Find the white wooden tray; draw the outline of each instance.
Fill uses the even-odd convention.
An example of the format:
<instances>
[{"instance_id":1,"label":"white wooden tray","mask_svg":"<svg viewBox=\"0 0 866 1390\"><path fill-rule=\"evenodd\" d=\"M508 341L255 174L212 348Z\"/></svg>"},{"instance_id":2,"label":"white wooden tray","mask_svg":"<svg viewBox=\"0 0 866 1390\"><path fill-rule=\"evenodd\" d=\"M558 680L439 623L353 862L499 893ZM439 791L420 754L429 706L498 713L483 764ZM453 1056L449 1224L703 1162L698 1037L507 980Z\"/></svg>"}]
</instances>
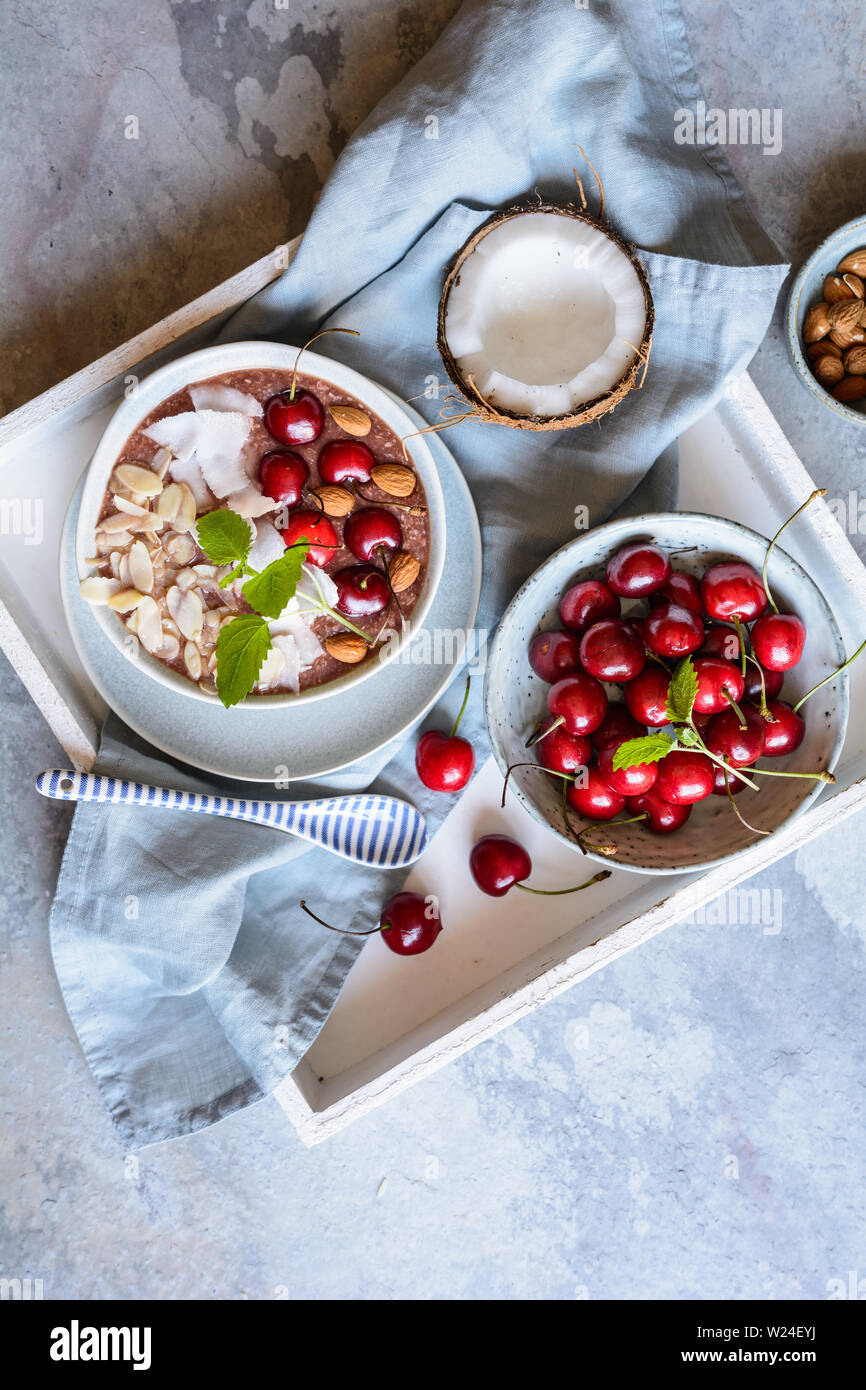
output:
<instances>
[{"instance_id":1,"label":"white wooden tray","mask_svg":"<svg viewBox=\"0 0 866 1390\"><path fill-rule=\"evenodd\" d=\"M495 829L511 831L531 850L538 883L554 888L578 881L586 866L579 856L560 845L512 801L500 811L501 781L492 761L480 773L412 872L410 885L438 894L445 928L433 951L419 959L398 959L374 938L365 946L324 1029L277 1097L305 1144L314 1144L619 956L866 805L866 662L852 668L852 713L835 786L787 830L757 844L747 855L708 873L657 878L622 873L576 898L534 900L531 915L520 893L495 901L477 892L468 874L468 847L477 836ZM92 763L105 710L78 661L63 619L57 575L57 546L67 502L116 399L128 383L166 359L201 344L234 309L283 270L294 250L293 242L0 421L0 641L73 763L84 769ZM797 458L748 376L732 383L716 408L681 438L681 508L726 515L771 535L818 484ZM866 571L825 504L816 502L786 534L785 545L815 577L838 618L849 652L866 636ZM40 502L42 543L31 543Z\"/></svg>"}]
</instances>

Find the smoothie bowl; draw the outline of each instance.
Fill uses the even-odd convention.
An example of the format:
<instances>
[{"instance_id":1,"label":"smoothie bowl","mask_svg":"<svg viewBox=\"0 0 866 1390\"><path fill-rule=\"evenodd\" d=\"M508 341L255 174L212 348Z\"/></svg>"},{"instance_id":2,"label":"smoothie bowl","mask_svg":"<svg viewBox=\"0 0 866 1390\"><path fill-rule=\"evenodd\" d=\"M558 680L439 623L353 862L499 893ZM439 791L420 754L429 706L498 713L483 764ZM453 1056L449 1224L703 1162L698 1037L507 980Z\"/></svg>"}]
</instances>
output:
<instances>
[{"instance_id":1,"label":"smoothie bowl","mask_svg":"<svg viewBox=\"0 0 866 1390\"><path fill-rule=\"evenodd\" d=\"M80 592L110 640L154 680L195 698L270 707L328 696L359 682L393 659L424 622L442 573L445 527L443 496L430 449L409 417L391 396L362 375L330 359L277 343L245 342L209 348L177 360L145 379L114 414L90 462L75 536Z\"/></svg>"}]
</instances>

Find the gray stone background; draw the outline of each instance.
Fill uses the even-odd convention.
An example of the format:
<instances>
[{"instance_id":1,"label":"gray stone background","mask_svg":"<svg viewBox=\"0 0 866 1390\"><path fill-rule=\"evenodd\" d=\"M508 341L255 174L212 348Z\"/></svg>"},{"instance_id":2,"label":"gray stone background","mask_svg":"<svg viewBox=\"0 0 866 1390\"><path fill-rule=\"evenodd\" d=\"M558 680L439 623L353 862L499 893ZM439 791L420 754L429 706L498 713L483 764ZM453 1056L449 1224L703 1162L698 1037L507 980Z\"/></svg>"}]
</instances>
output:
<instances>
[{"instance_id":1,"label":"gray stone background","mask_svg":"<svg viewBox=\"0 0 866 1390\"><path fill-rule=\"evenodd\" d=\"M49 956L46 918L64 840L66 816L31 793L32 772L57 761L58 746L5 663L2 729L4 1126L2 1275L43 1277L46 1297L630 1298L826 1298L829 1281L866 1277L864 1157L864 1000L863 821L852 821L753 880L782 914L776 935L757 925L682 923L313 1152L304 1150L273 1100L126 1165L66 1017ZM140 6L112 0L11 0L2 11L6 128L2 151L4 245L3 406L10 410L301 230L337 152L357 123L432 42L457 7L455 0L296 0L284 14L284 45L266 40L263 1L155 0ZM747 146L728 151L755 212L795 265L836 225L863 211L863 77L866 13L857 0L687 0L685 10L697 67L710 105L782 108L783 152L775 159ZM784 358L779 313L751 371L811 473L838 495L861 483L864 438L833 419L797 384ZM117 139L124 115L137 112L148 135L137 143Z\"/></svg>"}]
</instances>

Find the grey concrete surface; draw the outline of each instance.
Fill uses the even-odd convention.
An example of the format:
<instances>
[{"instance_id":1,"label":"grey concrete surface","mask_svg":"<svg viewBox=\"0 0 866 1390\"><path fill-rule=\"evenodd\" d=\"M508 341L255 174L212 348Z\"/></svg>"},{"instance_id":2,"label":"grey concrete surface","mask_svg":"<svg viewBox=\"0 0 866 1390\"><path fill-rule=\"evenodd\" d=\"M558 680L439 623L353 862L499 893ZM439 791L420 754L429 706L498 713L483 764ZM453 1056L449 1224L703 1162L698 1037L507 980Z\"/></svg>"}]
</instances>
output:
<instances>
[{"instance_id":1,"label":"grey concrete surface","mask_svg":"<svg viewBox=\"0 0 866 1390\"><path fill-rule=\"evenodd\" d=\"M119 1149L63 1008L48 952L47 915L68 815L31 794L32 771L55 762L58 748L12 672L2 666L3 953L0 980L4 1042L1 1275L42 1277L46 1297L259 1298L821 1298L866 1272L863 1124L866 927L862 881L863 822L853 821L753 880L772 908L764 921L733 921L726 901L705 922L683 923L315 1150L305 1151L272 1100L191 1138L128 1158ZM4 148L6 408L26 399L301 229L340 143L431 41L457 5L302 0L280 13L271 5L158 0L147 6L14 0L2 12L8 117ZM690 38L709 104L783 109L783 152L775 159L750 146L728 152L757 214L795 263L830 229L862 210L864 10L852 1L687 0ZM834 421L800 388L786 364L777 321L752 366L755 378L811 472L839 494L862 485L863 437ZM123 119L139 117L141 140L123 141Z\"/></svg>"}]
</instances>

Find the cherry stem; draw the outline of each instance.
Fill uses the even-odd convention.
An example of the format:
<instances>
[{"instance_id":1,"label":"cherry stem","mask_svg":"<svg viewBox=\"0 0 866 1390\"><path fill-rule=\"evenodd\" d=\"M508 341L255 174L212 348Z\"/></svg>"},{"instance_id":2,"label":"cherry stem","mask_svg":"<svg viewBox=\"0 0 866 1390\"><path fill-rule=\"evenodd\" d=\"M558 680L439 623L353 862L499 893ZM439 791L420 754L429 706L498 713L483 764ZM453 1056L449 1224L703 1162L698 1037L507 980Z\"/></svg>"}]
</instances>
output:
<instances>
[{"instance_id":1,"label":"cherry stem","mask_svg":"<svg viewBox=\"0 0 866 1390\"><path fill-rule=\"evenodd\" d=\"M467 705L470 691L471 675L467 675L465 689L463 699L456 719L449 736L452 738L456 735Z\"/></svg>"},{"instance_id":2,"label":"cherry stem","mask_svg":"<svg viewBox=\"0 0 866 1390\"><path fill-rule=\"evenodd\" d=\"M585 853L587 847L592 851L609 857L616 854L618 848L616 844L612 842L605 844L594 843L589 840L584 841L584 837L596 830L595 826L586 827L578 835L578 842L581 848ZM648 813L644 812L635 816L603 823L606 829L616 826L638 822L648 818Z\"/></svg>"},{"instance_id":3,"label":"cherry stem","mask_svg":"<svg viewBox=\"0 0 866 1390\"><path fill-rule=\"evenodd\" d=\"M505 806L507 788L510 777L514 770L521 767L525 767L544 772L551 776L563 779L564 783L575 782L575 775L567 774L557 770L549 769L538 763L532 762L518 762L509 766L504 779L501 802L501 808ZM563 793L567 792L567 787L563 785Z\"/></svg>"},{"instance_id":4,"label":"cherry stem","mask_svg":"<svg viewBox=\"0 0 866 1390\"><path fill-rule=\"evenodd\" d=\"M776 770L755 767L754 772L759 775L818 780L828 784L835 784L836 779L833 774L826 771L822 771L817 773L801 773L788 771Z\"/></svg>"},{"instance_id":5,"label":"cherry stem","mask_svg":"<svg viewBox=\"0 0 866 1390\"><path fill-rule=\"evenodd\" d=\"M359 330L334 327L321 330L312 336L299 350L294 365L289 396L290 402L294 400L296 388L298 370L301 357L304 351L315 341L326 334L339 332L350 334L354 336L360 336Z\"/></svg>"},{"instance_id":6,"label":"cherry stem","mask_svg":"<svg viewBox=\"0 0 866 1390\"><path fill-rule=\"evenodd\" d=\"M722 691L725 698L738 717L740 730L746 730L748 726L741 709L739 705L727 691Z\"/></svg>"},{"instance_id":7,"label":"cherry stem","mask_svg":"<svg viewBox=\"0 0 866 1390\"><path fill-rule=\"evenodd\" d=\"M322 602L319 606L301 609L299 606L298 613L301 617L307 614L323 614L330 617L363 639L367 645L373 646L378 639L374 639L354 624L344 615Z\"/></svg>"},{"instance_id":8,"label":"cherry stem","mask_svg":"<svg viewBox=\"0 0 866 1390\"><path fill-rule=\"evenodd\" d=\"M697 737L699 748L710 760L736 777L753 790L760 791L759 787L746 776L713 753L707 748L692 718L690 716L688 724Z\"/></svg>"},{"instance_id":9,"label":"cherry stem","mask_svg":"<svg viewBox=\"0 0 866 1390\"><path fill-rule=\"evenodd\" d=\"M376 499L371 498L360 490L359 484L355 481L354 488L355 495L359 497L363 500L374 505L385 506L395 509L405 510L414 515L420 515L427 513L427 508L418 504L411 504L398 502L387 495L387 500L383 503Z\"/></svg>"},{"instance_id":10,"label":"cherry stem","mask_svg":"<svg viewBox=\"0 0 866 1390\"><path fill-rule=\"evenodd\" d=\"M866 648L866 642L865 640L852 655L840 666L832 672L810 690L793 706L795 712L815 693L825 685L831 681L849 667Z\"/></svg>"},{"instance_id":11,"label":"cherry stem","mask_svg":"<svg viewBox=\"0 0 866 1390\"><path fill-rule=\"evenodd\" d=\"M725 779L725 788L730 804L736 815L745 828L758 835L767 836L772 832L757 828L750 824L742 814L736 804L735 798L730 785L729 779L726 774Z\"/></svg>"},{"instance_id":12,"label":"cherry stem","mask_svg":"<svg viewBox=\"0 0 866 1390\"><path fill-rule=\"evenodd\" d=\"M766 551L762 568L762 582L770 605L775 612L780 612L773 597L768 583L767 572L770 555L779 538L790 523L813 501L818 498L826 495L826 488L820 488L813 491L803 504L786 520L769 543Z\"/></svg>"},{"instance_id":13,"label":"cherry stem","mask_svg":"<svg viewBox=\"0 0 866 1390\"><path fill-rule=\"evenodd\" d=\"M556 728L564 723L564 716L558 716L554 722L542 733L536 732L524 746L527 749L533 746L549 735Z\"/></svg>"},{"instance_id":14,"label":"cherry stem","mask_svg":"<svg viewBox=\"0 0 866 1390\"><path fill-rule=\"evenodd\" d=\"M746 650L745 633L739 615L733 615L733 620L740 644L740 654L741 674L745 679L746 667Z\"/></svg>"},{"instance_id":15,"label":"cherry stem","mask_svg":"<svg viewBox=\"0 0 866 1390\"><path fill-rule=\"evenodd\" d=\"M771 723L778 722L773 716L769 710L766 700L766 686L764 670L760 663L755 656L749 653L747 659L757 666L761 684L761 696L759 708L759 713L764 720Z\"/></svg>"},{"instance_id":16,"label":"cherry stem","mask_svg":"<svg viewBox=\"0 0 866 1390\"><path fill-rule=\"evenodd\" d=\"M300 900L299 905L304 912L322 926L333 932L353 936L368 936L381 932L387 924L381 924L374 928L363 931L356 931L335 927L322 919L318 915L308 908L304 900Z\"/></svg>"},{"instance_id":17,"label":"cherry stem","mask_svg":"<svg viewBox=\"0 0 866 1390\"><path fill-rule=\"evenodd\" d=\"M568 888L557 890L542 890L531 887L518 881L515 886L525 891L538 895L553 896L570 894L581 890L610 877L612 870L602 870L581 884Z\"/></svg>"}]
</instances>

